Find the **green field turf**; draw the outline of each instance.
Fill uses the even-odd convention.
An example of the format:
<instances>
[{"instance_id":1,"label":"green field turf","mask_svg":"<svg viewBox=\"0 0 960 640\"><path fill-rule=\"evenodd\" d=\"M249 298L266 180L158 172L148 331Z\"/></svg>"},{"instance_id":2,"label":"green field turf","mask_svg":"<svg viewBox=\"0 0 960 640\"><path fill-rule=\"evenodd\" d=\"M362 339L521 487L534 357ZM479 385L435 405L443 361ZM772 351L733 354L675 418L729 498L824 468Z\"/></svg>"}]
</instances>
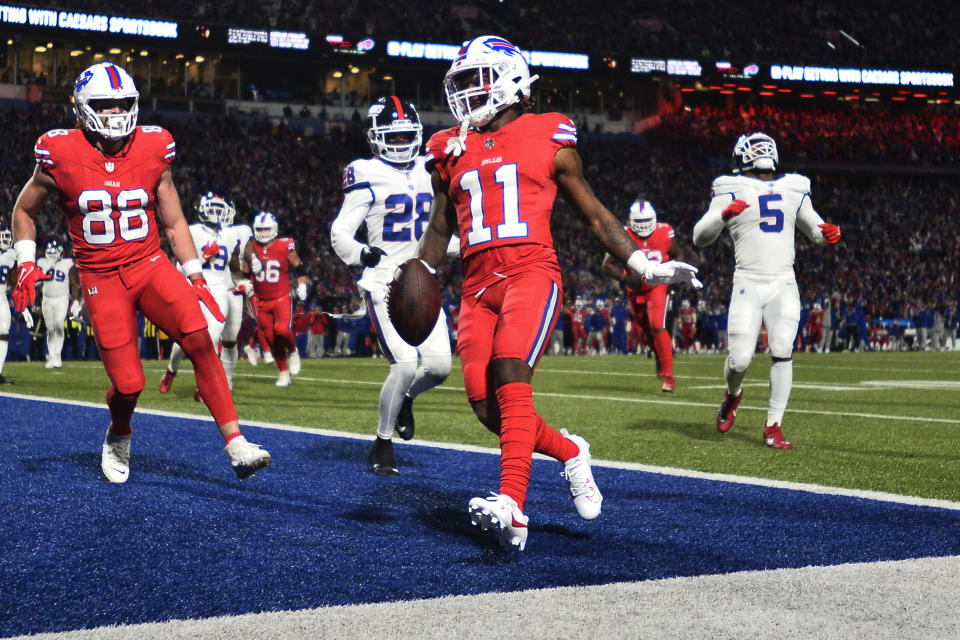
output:
<instances>
[{"instance_id":1,"label":"green field turf","mask_svg":"<svg viewBox=\"0 0 960 640\"><path fill-rule=\"evenodd\" d=\"M785 435L794 445L793 451L776 451L763 446L761 434L767 404L769 357L758 354L746 377L744 397L735 426L727 435L715 431L714 418L723 393L721 355L679 355L676 361L677 392L664 395L653 372L653 361L641 356L544 357L534 378L535 403L547 423L587 437L596 458L960 501L960 352L937 353L868 353L796 354L793 391L783 426ZM303 361L303 371L289 388L275 388L276 365L238 363L235 378L235 399L241 420L273 422L374 435L380 386L389 368L383 359L347 358ZM464 396L459 361L455 359L454 372L444 385L419 397L414 404L419 439L496 447L498 441L475 420ZM108 383L100 362L65 362L61 370L46 370L42 363L7 362L3 374L15 381L12 392L102 403ZM194 385L188 362L166 397L156 390L165 363L146 360L147 387L141 397L140 407L207 415L204 408L193 400Z\"/></svg>"}]
</instances>

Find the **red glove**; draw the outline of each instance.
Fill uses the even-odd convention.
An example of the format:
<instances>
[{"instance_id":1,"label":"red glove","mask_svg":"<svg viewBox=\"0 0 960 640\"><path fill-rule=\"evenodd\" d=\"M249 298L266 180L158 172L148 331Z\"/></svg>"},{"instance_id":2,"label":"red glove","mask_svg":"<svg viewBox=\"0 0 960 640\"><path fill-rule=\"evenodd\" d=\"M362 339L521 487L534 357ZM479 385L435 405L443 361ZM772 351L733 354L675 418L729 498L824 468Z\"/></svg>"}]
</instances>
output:
<instances>
[{"instance_id":1,"label":"red glove","mask_svg":"<svg viewBox=\"0 0 960 640\"><path fill-rule=\"evenodd\" d=\"M746 202L739 199L734 199L721 213L722 220L725 222L738 215L750 205Z\"/></svg>"},{"instance_id":2,"label":"red glove","mask_svg":"<svg viewBox=\"0 0 960 640\"><path fill-rule=\"evenodd\" d=\"M218 322L225 322L225 317L215 299L210 291L204 278L200 277L192 280L194 291L199 301L203 303Z\"/></svg>"},{"instance_id":3,"label":"red glove","mask_svg":"<svg viewBox=\"0 0 960 640\"><path fill-rule=\"evenodd\" d=\"M826 243L827 244L837 244L842 237L842 236L839 226L828 223L817 225L821 230Z\"/></svg>"},{"instance_id":4,"label":"red glove","mask_svg":"<svg viewBox=\"0 0 960 640\"><path fill-rule=\"evenodd\" d=\"M202 252L202 256L204 260L208 261L214 258L219 255L220 251L220 246L216 243L211 241L203 248Z\"/></svg>"},{"instance_id":5,"label":"red glove","mask_svg":"<svg viewBox=\"0 0 960 640\"><path fill-rule=\"evenodd\" d=\"M49 280L51 276L45 274L38 269L34 261L28 261L20 264L18 270L18 277L12 297L14 303L15 311L21 312L26 308L31 306L35 303L36 295L35 285L40 281Z\"/></svg>"}]
</instances>

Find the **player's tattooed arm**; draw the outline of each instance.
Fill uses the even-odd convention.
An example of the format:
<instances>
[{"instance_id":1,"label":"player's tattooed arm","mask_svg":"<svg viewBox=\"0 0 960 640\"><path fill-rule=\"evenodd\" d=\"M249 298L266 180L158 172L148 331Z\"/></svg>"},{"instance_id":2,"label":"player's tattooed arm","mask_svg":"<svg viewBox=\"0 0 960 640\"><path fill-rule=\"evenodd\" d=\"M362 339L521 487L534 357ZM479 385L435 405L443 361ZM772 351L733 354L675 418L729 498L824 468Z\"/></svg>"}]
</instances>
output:
<instances>
[{"instance_id":1,"label":"player's tattooed arm","mask_svg":"<svg viewBox=\"0 0 960 640\"><path fill-rule=\"evenodd\" d=\"M14 205L11 221L14 241L25 239L32 240L36 238L36 218L43 205L49 197L57 193L58 187L54 177L37 165L32 176L23 187Z\"/></svg>"},{"instance_id":2,"label":"player's tattooed arm","mask_svg":"<svg viewBox=\"0 0 960 640\"><path fill-rule=\"evenodd\" d=\"M612 256L625 264L632 253L636 250L636 246L623 229L622 224L598 199L584 176L582 159L574 148L566 147L557 152L554 159L556 180L560 194L581 220Z\"/></svg>"},{"instance_id":3,"label":"player's tattooed arm","mask_svg":"<svg viewBox=\"0 0 960 640\"><path fill-rule=\"evenodd\" d=\"M448 187L443 181L438 172L434 170L431 175L434 198L432 202L429 223L420 241L418 257L434 268L440 264L446 255L450 239L457 227L455 207L448 197Z\"/></svg>"},{"instance_id":4,"label":"player's tattooed arm","mask_svg":"<svg viewBox=\"0 0 960 640\"><path fill-rule=\"evenodd\" d=\"M167 166L163 171L156 192L156 210L164 228L165 234L172 252L179 263L184 266L188 261L198 259L196 248L192 240L187 222L183 213L179 196L172 177L172 170Z\"/></svg>"}]
</instances>

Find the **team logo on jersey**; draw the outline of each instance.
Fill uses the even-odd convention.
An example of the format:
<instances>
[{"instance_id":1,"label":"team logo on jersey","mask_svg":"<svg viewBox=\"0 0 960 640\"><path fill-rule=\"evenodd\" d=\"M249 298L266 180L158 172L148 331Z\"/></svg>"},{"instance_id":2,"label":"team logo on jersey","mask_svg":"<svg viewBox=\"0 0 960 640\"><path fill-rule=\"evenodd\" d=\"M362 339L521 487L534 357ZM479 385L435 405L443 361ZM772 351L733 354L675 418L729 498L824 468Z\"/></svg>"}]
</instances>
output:
<instances>
[{"instance_id":1,"label":"team logo on jersey","mask_svg":"<svg viewBox=\"0 0 960 640\"><path fill-rule=\"evenodd\" d=\"M493 139L487 139L484 141L484 145L485 149L489 149L488 150L493 148L495 143Z\"/></svg>"},{"instance_id":2,"label":"team logo on jersey","mask_svg":"<svg viewBox=\"0 0 960 640\"><path fill-rule=\"evenodd\" d=\"M108 161L104 163L104 166L106 171L112 173L115 169L115 163L112 161Z\"/></svg>"}]
</instances>

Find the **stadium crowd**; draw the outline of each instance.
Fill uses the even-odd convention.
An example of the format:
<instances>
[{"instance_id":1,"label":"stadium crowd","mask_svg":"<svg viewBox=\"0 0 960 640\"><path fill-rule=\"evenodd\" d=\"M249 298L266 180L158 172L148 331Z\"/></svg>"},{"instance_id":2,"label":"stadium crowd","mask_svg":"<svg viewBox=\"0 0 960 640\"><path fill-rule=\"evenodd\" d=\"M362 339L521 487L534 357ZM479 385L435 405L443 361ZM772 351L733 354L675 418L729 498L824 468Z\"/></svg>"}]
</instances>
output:
<instances>
[{"instance_id":1,"label":"stadium crowd","mask_svg":"<svg viewBox=\"0 0 960 640\"><path fill-rule=\"evenodd\" d=\"M581 134L579 143L587 178L603 203L622 217L638 194L654 203L661 221L673 224L688 261L698 265L706 288L690 297L695 309L721 310L728 299L733 260L732 244L727 237L702 251L692 248L692 226L708 205L711 179L729 169L729 151L739 133L762 129L778 139L783 170L816 161L818 171L801 170L811 178L818 210L845 230L840 251L817 252L802 238L797 243L798 282L805 302L828 304L846 338L846 325L857 326L858 343L877 319L925 320L938 312L956 326L956 278L960 265L960 225L955 214L960 198L960 187L952 174L910 174L902 169L923 162L945 164L960 156L960 139L956 123L939 111L892 113L869 109L824 112L824 126L814 128L809 112L784 108L732 108L699 107L666 116L666 124L641 137ZM321 306L328 311L347 311L359 307L355 274L332 253L328 229L339 208L341 171L347 162L370 153L355 121L337 122L321 135L307 135L296 127L298 120L141 114L141 122L165 125L179 142L175 174L188 219L200 194L212 189L235 201L239 220L249 222L261 208L274 212L281 222L281 233L292 235L310 271L310 306ZM579 299L592 306L599 299L611 305L622 295L615 282L601 275L602 250L580 230L570 211L558 200L552 226L570 308ZM65 107L37 106L0 110L0 126L9 134L0 138L0 151L9 161L0 165L0 209L10 212L20 186L33 169L32 147L36 137L48 129L73 125ZM459 271L455 261L441 269L446 306L458 305ZM63 218L51 202L39 227L50 237L67 243ZM873 167L853 174L830 168L830 164L855 162ZM351 320L351 330L366 336L369 325ZM864 317L847 322L848 312ZM885 153L876 152L877 144L887 144Z\"/></svg>"},{"instance_id":2,"label":"stadium crowd","mask_svg":"<svg viewBox=\"0 0 960 640\"><path fill-rule=\"evenodd\" d=\"M792 64L830 64L951 69L960 57L952 26L960 22L960 6L946 0L929 0L920 11L898 0L793 0L783 3L750 0L734 3L704 3L693 0L654 0L642 3L605 3L600 11L595 4L564 0L544 4L488 0L466 3L449 3L433 0L388 8L373 0L359 0L345 5L325 0L225 0L221 1L153 0L131 3L108 0L62 0L56 4L61 8L129 15L325 33L343 33L352 38L367 37L383 40L390 38L435 42L461 41L482 33L497 33L519 43L537 43L537 48L598 54L730 59L742 64L749 62L784 62Z\"/></svg>"}]
</instances>

